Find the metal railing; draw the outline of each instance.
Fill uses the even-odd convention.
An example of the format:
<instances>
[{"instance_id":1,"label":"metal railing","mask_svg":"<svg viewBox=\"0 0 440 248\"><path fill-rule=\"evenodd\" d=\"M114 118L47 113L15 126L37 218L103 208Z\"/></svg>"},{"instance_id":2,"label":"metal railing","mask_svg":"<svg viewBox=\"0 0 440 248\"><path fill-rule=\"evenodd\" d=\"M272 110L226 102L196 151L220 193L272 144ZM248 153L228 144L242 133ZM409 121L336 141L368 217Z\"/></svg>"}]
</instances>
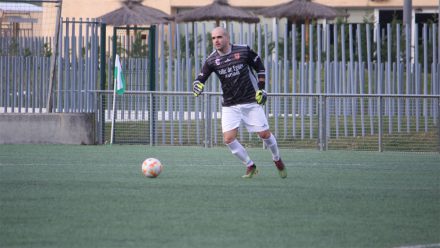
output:
<instances>
[{"instance_id":1,"label":"metal railing","mask_svg":"<svg viewBox=\"0 0 440 248\"><path fill-rule=\"evenodd\" d=\"M330 94L280 94L269 94L268 103L264 106L271 130L277 138L279 146L283 148L309 148L323 150L347 149L352 150L440 152L440 124L440 96L412 95ZM201 97L195 98L191 92L168 92L128 91L123 95L116 98L116 112L112 112L113 93L109 91L97 91L98 143L109 143L112 118L115 118L114 133L115 143L186 146L191 145L208 147L223 146L221 126L221 93L205 92ZM240 128L238 138L247 146L262 146L262 142L256 134L248 133L245 128Z\"/></svg>"}]
</instances>

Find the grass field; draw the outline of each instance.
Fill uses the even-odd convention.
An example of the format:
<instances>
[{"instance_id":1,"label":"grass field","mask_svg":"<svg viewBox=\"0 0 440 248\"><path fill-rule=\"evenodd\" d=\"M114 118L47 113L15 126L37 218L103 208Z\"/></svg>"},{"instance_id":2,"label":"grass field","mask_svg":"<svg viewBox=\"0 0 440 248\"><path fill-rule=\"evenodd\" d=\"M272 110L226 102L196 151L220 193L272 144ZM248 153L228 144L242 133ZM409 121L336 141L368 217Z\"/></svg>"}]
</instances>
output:
<instances>
[{"instance_id":1,"label":"grass field","mask_svg":"<svg viewBox=\"0 0 440 248\"><path fill-rule=\"evenodd\" d=\"M260 168L260 174L254 179L240 179L245 169L226 148L172 147L154 147L134 145L90 146L47 145L0 145L0 247L212 247L400 247L405 246L440 247L440 155L435 153L393 153L299 150L281 150L289 175L287 179L280 179L270 159L270 153L260 148L253 148L248 151ZM144 178L140 172L140 164L147 157L158 157L164 165L164 172L156 179Z\"/></svg>"}]
</instances>

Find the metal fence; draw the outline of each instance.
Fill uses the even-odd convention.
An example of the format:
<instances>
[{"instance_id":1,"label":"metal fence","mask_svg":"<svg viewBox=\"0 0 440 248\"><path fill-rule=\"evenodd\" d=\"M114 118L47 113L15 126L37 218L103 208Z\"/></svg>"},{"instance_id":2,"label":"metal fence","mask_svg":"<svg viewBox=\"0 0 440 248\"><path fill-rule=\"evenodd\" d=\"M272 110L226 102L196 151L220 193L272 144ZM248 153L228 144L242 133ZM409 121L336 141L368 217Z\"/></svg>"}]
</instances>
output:
<instances>
[{"instance_id":1,"label":"metal fence","mask_svg":"<svg viewBox=\"0 0 440 248\"><path fill-rule=\"evenodd\" d=\"M277 138L280 148L312 148L322 150L342 149L353 150L388 151L419 151L440 152L439 120L439 110L440 96L408 95L380 95L358 94L345 95L323 94L269 94L269 99L265 109L272 131ZM221 94L208 92L197 98L187 92L165 92L129 91L116 98L116 111L112 112L112 91L98 91L99 106L98 131L100 143L109 143L112 118L115 118L114 135L114 143L162 145L173 145L180 146L191 145L208 147L224 145L221 130ZM245 128L239 128L239 140L248 146L262 146L263 144L256 134L248 133Z\"/></svg>"},{"instance_id":2,"label":"metal fence","mask_svg":"<svg viewBox=\"0 0 440 248\"><path fill-rule=\"evenodd\" d=\"M347 94L412 94L435 95L440 94L439 71L440 71L437 24L419 23L412 30L399 24L374 25L369 23L353 24L280 25L271 31L267 24L231 24L227 27L231 33L231 41L235 43L246 44L259 53L265 65L268 91L275 93L324 93ZM193 79L212 50L210 35L211 26L201 23L173 24L158 26L156 69L157 89L172 91L191 91ZM205 89L215 92L220 92L220 84L214 80ZM139 71L132 77L142 77L143 71ZM113 85L109 84L106 90L111 90ZM129 46L130 42L126 41L124 46ZM132 90L136 90L137 85L133 85Z\"/></svg>"},{"instance_id":3,"label":"metal fence","mask_svg":"<svg viewBox=\"0 0 440 248\"><path fill-rule=\"evenodd\" d=\"M53 103L55 112L91 112L94 108L95 101L93 91L100 88L100 71L106 68L100 68L99 60L100 48L100 35L102 24L94 20L71 20L67 19L62 22L60 29L59 44L57 57ZM0 37L0 113L46 113L51 67L50 58L56 54L52 49L53 37L34 37L30 38Z\"/></svg>"},{"instance_id":4,"label":"metal fence","mask_svg":"<svg viewBox=\"0 0 440 248\"><path fill-rule=\"evenodd\" d=\"M273 93L384 94L403 94L440 95L440 74L438 28L437 24L419 23L414 26L414 33L407 27L397 24L388 24L384 26L368 24L348 24L282 25L270 31L267 24L237 24L231 23L228 27L231 33L233 42L247 44L260 54L267 69L268 91ZM112 45L112 38L105 37L105 25L95 20L64 19L61 28L54 91L54 112L91 112L94 101L92 90L113 90L111 55L115 46L121 57L125 75L130 78L126 88L133 91L147 89L148 64L152 62L145 57L130 57L125 53L130 50L132 54L143 54L148 48L145 40L127 37ZM44 106L49 80L47 60L55 52L49 50L52 38L39 39L38 37L18 39L0 37L0 46L2 50L0 56L0 109L4 112L19 112L45 111ZM186 24L173 24L161 25L157 27L155 69L156 89L163 91L191 91L192 81L198 73L203 62L212 50L208 36L212 27L204 23ZM220 92L220 83L213 77L206 87L207 91ZM135 47L139 47L141 51L135 52ZM102 60L107 61L103 67ZM36 98L43 94L43 98Z\"/></svg>"},{"instance_id":5,"label":"metal fence","mask_svg":"<svg viewBox=\"0 0 440 248\"><path fill-rule=\"evenodd\" d=\"M271 100L265 107L274 133L279 137L281 146L327 149L391 150L395 149L432 151L439 149L434 141L422 142L414 148L402 145L409 140L434 138L438 143L438 98L440 94L440 67L437 24L416 24L413 34L409 28L398 24L376 25L368 24L282 25L270 31L267 24L238 24L230 23L227 27L231 33L232 42L247 44L260 54L267 70L267 89L271 94ZM209 32L212 27L204 23L186 24L171 23L157 27L155 68L156 88L159 92L147 94L151 62L145 57L131 57L121 54L123 70L127 80L128 93L118 100L115 138L116 142L180 145L190 144L207 146L223 144L220 128L220 81L213 75L206 84L206 91L213 92L195 100L191 95L192 81L211 50ZM145 51L147 41L128 37L114 46L111 39L105 36L105 25L95 20L74 20L64 19L60 32L53 100L54 112L92 112L102 108L100 141L105 142L108 136L109 122L114 114L108 110L107 103L111 103L112 96L99 93L105 99L96 98L96 92L112 91L113 87L113 67L111 57L113 46L119 51L133 51L134 47L128 47L135 43ZM45 113L50 73L50 59L54 51L48 50L53 38L10 39L0 36L0 113ZM257 137L241 129L239 138L251 145L262 145ZM151 114L149 106L156 106L157 116ZM153 126L147 125L152 117L155 121ZM324 129L320 116L326 120ZM124 125L140 132L130 131Z\"/></svg>"}]
</instances>

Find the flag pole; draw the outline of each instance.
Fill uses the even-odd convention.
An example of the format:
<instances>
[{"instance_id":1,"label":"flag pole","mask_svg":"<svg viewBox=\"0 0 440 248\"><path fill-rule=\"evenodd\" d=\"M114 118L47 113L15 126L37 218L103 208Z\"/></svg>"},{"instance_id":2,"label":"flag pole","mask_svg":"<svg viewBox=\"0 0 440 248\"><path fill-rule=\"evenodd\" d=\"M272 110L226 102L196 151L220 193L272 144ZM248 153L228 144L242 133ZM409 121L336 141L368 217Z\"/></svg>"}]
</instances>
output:
<instances>
[{"instance_id":1,"label":"flag pole","mask_svg":"<svg viewBox=\"0 0 440 248\"><path fill-rule=\"evenodd\" d=\"M123 75L122 68L119 58L119 55L116 54L114 64L114 85L113 100L113 104L112 108L113 112L111 128L111 135L110 144L113 144L114 140L114 132L115 132L114 128L116 116L116 94L122 95L125 91L125 79Z\"/></svg>"},{"instance_id":2,"label":"flag pole","mask_svg":"<svg viewBox=\"0 0 440 248\"><path fill-rule=\"evenodd\" d=\"M114 138L114 132L115 116L116 115L115 112L116 93L116 80L114 80L114 86L112 106L112 113L111 130L111 135L110 144L113 144Z\"/></svg>"}]
</instances>

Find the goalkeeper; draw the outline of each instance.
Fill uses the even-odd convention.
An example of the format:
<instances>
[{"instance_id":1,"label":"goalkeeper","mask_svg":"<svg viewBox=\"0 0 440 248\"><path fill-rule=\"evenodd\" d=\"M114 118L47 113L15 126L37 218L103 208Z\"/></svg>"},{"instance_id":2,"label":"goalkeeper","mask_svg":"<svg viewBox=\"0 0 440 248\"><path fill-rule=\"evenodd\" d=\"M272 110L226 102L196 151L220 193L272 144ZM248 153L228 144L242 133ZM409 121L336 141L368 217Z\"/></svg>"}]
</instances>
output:
<instances>
[{"instance_id":1,"label":"goalkeeper","mask_svg":"<svg viewBox=\"0 0 440 248\"><path fill-rule=\"evenodd\" d=\"M287 174L285 166L280 157L277 141L270 131L267 119L262 107L265 103L267 99L267 94L265 90L265 68L259 56L246 45L242 45L230 44L229 35L225 29L221 27L217 27L212 30L212 40L215 51L211 53L205 62L200 73L197 77L193 84L193 92L196 97L203 93L204 85L211 73L214 71L220 80L223 93L222 114L222 128L224 141L233 154L247 166L246 173L243 178L251 178L258 173L255 163L250 158L246 150L236 138L240 123L243 122L249 132L257 132L260 137L272 153L272 158L277 168L281 178L286 178ZM257 71L257 79L254 74L253 70Z\"/></svg>"}]
</instances>

